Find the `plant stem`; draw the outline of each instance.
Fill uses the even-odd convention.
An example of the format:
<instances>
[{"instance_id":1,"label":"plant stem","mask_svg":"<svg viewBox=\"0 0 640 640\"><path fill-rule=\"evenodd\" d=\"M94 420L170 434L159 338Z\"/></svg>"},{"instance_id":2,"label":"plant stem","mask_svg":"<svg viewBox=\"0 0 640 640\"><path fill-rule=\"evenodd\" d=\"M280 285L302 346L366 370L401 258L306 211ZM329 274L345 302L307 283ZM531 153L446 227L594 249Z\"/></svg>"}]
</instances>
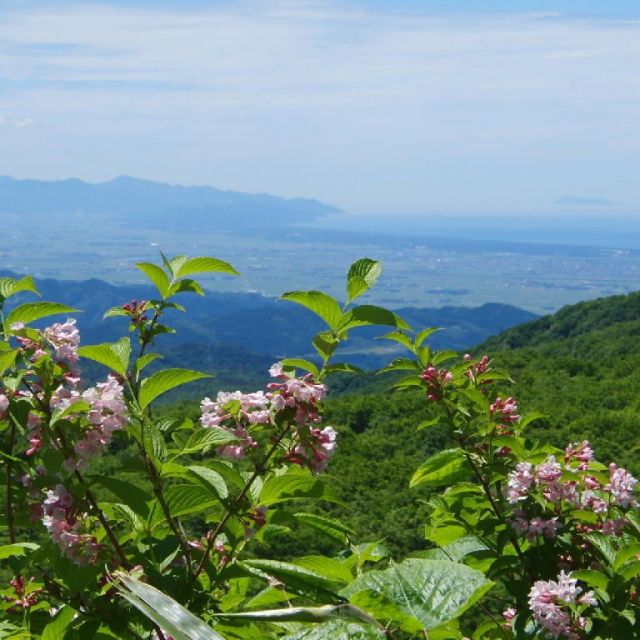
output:
<instances>
[{"instance_id":1,"label":"plant stem","mask_svg":"<svg viewBox=\"0 0 640 640\"><path fill-rule=\"evenodd\" d=\"M16 429L15 423L11 419L11 423L9 439L9 445L7 450L8 456L6 463L6 501L7 523L9 534L9 540L12 545L16 540L13 507L13 485L12 478L13 466L12 461L13 449L15 441Z\"/></svg>"},{"instance_id":2,"label":"plant stem","mask_svg":"<svg viewBox=\"0 0 640 640\"><path fill-rule=\"evenodd\" d=\"M291 429L291 425L289 423L276 440L265 456L261 463L256 466L254 471L247 481L239 495L234 499L232 504L227 510L224 516L213 531L208 536L207 546L203 555L193 576L195 580L203 570L208 560L216 539L223 530L230 518L234 512L234 507L240 503L246 496L254 482L264 471L265 466L276 451L283 439Z\"/></svg>"}]
</instances>

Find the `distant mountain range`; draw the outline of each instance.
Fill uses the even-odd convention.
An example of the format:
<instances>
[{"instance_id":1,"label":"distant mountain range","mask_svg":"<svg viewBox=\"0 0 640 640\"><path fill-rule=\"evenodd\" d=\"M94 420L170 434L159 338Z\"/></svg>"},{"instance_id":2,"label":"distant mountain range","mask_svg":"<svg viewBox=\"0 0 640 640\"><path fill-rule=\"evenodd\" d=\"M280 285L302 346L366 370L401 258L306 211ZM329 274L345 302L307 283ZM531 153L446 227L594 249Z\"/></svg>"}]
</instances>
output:
<instances>
[{"instance_id":1,"label":"distant mountain range","mask_svg":"<svg viewBox=\"0 0 640 640\"><path fill-rule=\"evenodd\" d=\"M125 219L140 225L145 223L162 224L169 228L177 221L182 225L197 225L214 220L218 229L235 228L254 224L302 222L309 222L329 214L341 213L339 209L312 199L286 199L264 194L251 194L217 189L209 186L179 186L122 176L107 182L94 184L75 179L53 181L17 180L7 176L0 176L0 213L20 213L34 215L81 213Z\"/></svg>"},{"instance_id":2,"label":"distant mountain range","mask_svg":"<svg viewBox=\"0 0 640 640\"><path fill-rule=\"evenodd\" d=\"M293 303L249 293L230 293L208 292L205 297L184 295L180 300L187 309L187 314L172 310L167 311L166 323L176 328L177 334L159 337L160 348L189 353L188 366L203 366L197 362L199 356L212 366L215 359L207 350L215 349L216 357L224 358L226 367L235 358L264 364L277 358L299 356L314 357L310 346L313 335L324 327L310 311ZM83 343L88 344L115 340L127 331L126 318L113 318L103 320L102 315L109 308L126 302L154 297L154 288L136 285L112 285L101 280L69 281L43 279L36 281L43 299L64 303L84 311L76 316ZM485 304L478 308L446 307L435 309L407 307L395 311L417 330L427 326L437 326L447 329L433 335L432 343L437 348L464 349L508 328L536 318L532 313L505 304ZM375 339L388 330L380 327L363 327L352 332L352 336L342 349L344 359L366 367L374 368L385 364L399 352L395 343ZM233 357L222 355L225 348L231 350ZM187 345L199 345L198 349L185 349Z\"/></svg>"}]
</instances>

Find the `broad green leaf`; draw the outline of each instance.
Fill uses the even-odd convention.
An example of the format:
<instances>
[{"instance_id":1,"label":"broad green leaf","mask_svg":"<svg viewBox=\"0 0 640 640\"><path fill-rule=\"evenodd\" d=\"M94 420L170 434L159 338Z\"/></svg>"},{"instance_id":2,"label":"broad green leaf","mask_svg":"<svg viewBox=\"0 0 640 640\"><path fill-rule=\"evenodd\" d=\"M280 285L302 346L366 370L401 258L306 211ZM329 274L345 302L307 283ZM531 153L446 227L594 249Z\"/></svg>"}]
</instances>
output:
<instances>
[{"instance_id":1,"label":"broad green leaf","mask_svg":"<svg viewBox=\"0 0 640 640\"><path fill-rule=\"evenodd\" d=\"M59 611L56 614L52 621L45 626L41 635L42 640L61 640L65 637L65 632L72 622L78 613L75 609L68 605L63 605Z\"/></svg>"},{"instance_id":2,"label":"broad green leaf","mask_svg":"<svg viewBox=\"0 0 640 640\"><path fill-rule=\"evenodd\" d=\"M576 570L571 572L571 577L584 582L591 587L607 591L609 583L609 579L606 575L599 571L591 569L586 569L582 570Z\"/></svg>"},{"instance_id":3,"label":"broad green leaf","mask_svg":"<svg viewBox=\"0 0 640 640\"><path fill-rule=\"evenodd\" d=\"M20 292L27 291L40 295L31 276L27 276L19 280L8 277L4 277L0 278L0 297L6 299Z\"/></svg>"},{"instance_id":4,"label":"broad green leaf","mask_svg":"<svg viewBox=\"0 0 640 640\"><path fill-rule=\"evenodd\" d=\"M327 500L336 500L333 494L322 480L314 476L308 470L291 467L288 472L277 476L272 476L265 481L262 488L259 501L261 505L268 506L292 499L311 497L321 498Z\"/></svg>"},{"instance_id":5,"label":"broad green leaf","mask_svg":"<svg viewBox=\"0 0 640 640\"><path fill-rule=\"evenodd\" d=\"M142 381L139 397L139 402L141 409L145 408L158 397L168 391L181 385L197 380L210 377L210 375L196 371L176 368L177 369L168 369L157 372Z\"/></svg>"},{"instance_id":6,"label":"broad green leaf","mask_svg":"<svg viewBox=\"0 0 640 640\"><path fill-rule=\"evenodd\" d=\"M239 275L239 273L231 264L215 258L209 257L193 257L185 260L174 267L174 277L181 278L198 273L224 273L234 275Z\"/></svg>"},{"instance_id":7,"label":"broad green leaf","mask_svg":"<svg viewBox=\"0 0 640 640\"><path fill-rule=\"evenodd\" d=\"M314 572L330 580L341 583L344 587L352 581L354 576L348 563L343 560L318 555L306 556L291 561L296 565Z\"/></svg>"},{"instance_id":8,"label":"broad green leaf","mask_svg":"<svg viewBox=\"0 0 640 640\"><path fill-rule=\"evenodd\" d=\"M365 572L341 592L351 602L362 608L377 619L397 624L407 633L417 633L423 630L432 630L458 617L481 598L493 585L483 574L458 563L436 560L408 559L399 564L392 563L388 569Z\"/></svg>"},{"instance_id":9,"label":"broad green leaf","mask_svg":"<svg viewBox=\"0 0 640 640\"><path fill-rule=\"evenodd\" d=\"M106 343L81 347L77 350L80 356L94 361L100 363L121 376L126 378L131 350L131 344L128 337L124 337L113 343Z\"/></svg>"},{"instance_id":10,"label":"broad green leaf","mask_svg":"<svg viewBox=\"0 0 640 640\"><path fill-rule=\"evenodd\" d=\"M428 550L420 553L418 557L429 559L435 559L452 561L456 562L460 562L471 553L479 551L485 551L489 548L480 539L474 536L465 536L441 548Z\"/></svg>"},{"instance_id":11,"label":"broad green leaf","mask_svg":"<svg viewBox=\"0 0 640 640\"><path fill-rule=\"evenodd\" d=\"M422 431L422 430L437 426L442 422L441 418L437 417L432 419L421 422L416 428L417 431Z\"/></svg>"},{"instance_id":12,"label":"broad green leaf","mask_svg":"<svg viewBox=\"0 0 640 640\"><path fill-rule=\"evenodd\" d=\"M281 640L384 640L387 636L384 631L374 626L356 622L351 622L337 619L332 621L305 627L298 631L283 636Z\"/></svg>"},{"instance_id":13,"label":"broad green leaf","mask_svg":"<svg viewBox=\"0 0 640 640\"><path fill-rule=\"evenodd\" d=\"M392 371L403 370L421 371L422 369L419 363L414 360L407 358L402 357L395 359L377 373L384 373Z\"/></svg>"},{"instance_id":14,"label":"broad green leaf","mask_svg":"<svg viewBox=\"0 0 640 640\"><path fill-rule=\"evenodd\" d=\"M352 529L335 519L309 513L300 512L294 514L296 519L305 524L337 539L341 542L345 544L351 539L355 538L355 533Z\"/></svg>"},{"instance_id":15,"label":"broad green leaf","mask_svg":"<svg viewBox=\"0 0 640 640\"><path fill-rule=\"evenodd\" d=\"M40 548L40 545L28 542L18 542L16 543L0 546L0 561L10 557L26 555L29 552L34 551Z\"/></svg>"},{"instance_id":16,"label":"broad green leaf","mask_svg":"<svg viewBox=\"0 0 640 640\"><path fill-rule=\"evenodd\" d=\"M320 332L311 340L314 347L323 360L327 360L332 355L339 343L337 339L332 336L330 332Z\"/></svg>"},{"instance_id":17,"label":"broad green leaf","mask_svg":"<svg viewBox=\"0 0 640 640\"><path fill-rule=\"evenodd\" d=\"M141 371L152 362L163 357L159 354L153 353L149 353L137 359L135 365L137 371Z\"/></svg>"},{"instance_id":18,"label":"broad green leaf","mask_svg":"<svg viewBox=\"0 0 640 640\"><path fill-rule=\"evenodd\" d=\"M347 276L347 281L354 277L360 277L367 283L368 287L373 286L382 273L382 263L379 261L373 260L369 258L363 258L354 262L350 267Z\"/></svg>"},{"instance_id":19,"label":"broad green leaf","mask_svg":"<svg viewBox=\"0 0 640 640\"><path fill-rule=\"evenodd\" d=\"M295 369L295 368L304 370L309 372L315 377L317 377L319 373L318 367L310 361L300 358L288 358L280 361L284 368L288 369L291 368Z\"/></svg>"},{"instance_id":20,"label":"broad green leaf","mask_svg":"<svg viewBox=\"0 0 640 640\"><path fill-rule=\"evenodd\" d=\"M162 268L152 263L141 262L136 264L136 267L144 273L150 281L154 284L160 295L164 299L167 295L170 285L170 281L168 276Z\"/></svg>"},{"instance_id":21,"label":"broad green leaf","mask_svg":"<svg viewBox=\"0 0 640 640\"><path fill-rule=\"evenodd\" d=\"M349 278L347 282L347 302L351 302L356 299L370 288L365 279L360 276L354 276Z\"/></svg>"},{"instance_id":22,"label":"broad green leaf","mask_svg":"<svg viewBox=\"0 0 640 640\"><path fill-rule=\"evenodd\" d=\"M459 449L447 449L439 452L433 455L419 467L413 475L410 482L410 487L414 487L424 485L435 487L452 485L457 482L467 479L471 472L469 464L463 452Z\"/></svg>"},{"instance_id":23,"label":"broad green leaf","mask_svg":"<svg viewBox=\"0 0 640 640\"><path fill-rule=\"evenodd\" d=\"M114 306L105 311L103 315L103 319L105 319L113 317L117 317L128 316L127 311L121 306Z\"/></svg>"},{"instance_id":24,"label":"broad green leaf","mask_svg":"<svg viewBox=\"0 0 640 640\"><path fill-rule=\"evenodd\" d=\"M4 374L6 370L11 368L14 364L19 351L18 349L11 350L0 352L0 377Z\"/></svg>"},{"instance_id":25,"label":"broad green leaf","mask_svg":"<svg viewBox=\"0 0 640 640\"><path fill-rule=\"evenodd\" d=\"M178 484L167 487L165 493L165 497L173 516L181 516L196 513L203 512L219 504L219 500L218 496L213 494L211 490L200 485L188 484Z\"/></svg>"},{"instance_id":26,"label":"broad green leaf","mask_svg":"<svg viewBox=\"0 0 640 640\"><path fill-rule=\"evenodd\" d=\"M116 585L122 596L151 620L167 631L176 640L224 640L224 638L185 608L170 597L151 586L133 578L121 572L115 572Z\"/></svg>"},{"instance_id":27,"label":"broad green leaf","mask_svg":"<svg viewBox=\"0 0 640 640\"><path fill-rule=\"evenodd\" d=\"M149 511L148 502L152 499L152 495L139 486L114 477L101 475L92 475L87 477L93 482L97 482L116 496L120 501L128 506L138 515L144 518L148 516Z\"/></svg>"},{"instance_id":28,"label":"broad green leaf","mask_svg":"<svg viewBox=\"0 0 640 640\"><path fill-rule=\"evenodd\" d=\"M205 486L213 490L221 500L228 497L228 490L225 482L222 476L212 469L206 467L195 465L187 467L190 473Z\"/></svg>"},{"instance_id":29,"label":"broad green leaf","mask_svg":"<svg viewBox=\"0 0 640 640\"><path fill-rule=\"evenodd\" d=\"M345 314L341 322L336 328L337 331L346 330L360 326L379 325L393 326L402 329L409 329L409 325L404 320L394 313L384 308L372 305L361 305L350 310Z\"/></svg>"},{"instance_id":30,"label":"broad green leaf","mask_svg":"<svg viewBox=\"0 0 640 640\"><path fill-rule=\"evenodd\" d=\"M225 445L238 440L238 438L226 429L214 427L202 427L193 431L180 453L182 455L197 453L204 453L214 447Z\"/></svg>"},{"instance_id":31,"label":"broad green leaf","mask_svg":"<svg viewBox=\"0 0 640 640\"><path fill-rule=\"evenodd\" d=\"M342 322L343 314L339 304L333 297L319 291L293 291L282 294L281 299L291 301L301 305L309 309L326 322L330 329L334 329Z\"/></svg>"},{"instance_id":32,"label":"broad green leaf","mask_svg":"<svg viewBox=\"0 0 640 640\"><path fill-rule=\"evenodd\" d=\"M353 365L349 363L333 363L325 367L325 371L327 374L332 373L352 373L363 374L364 370L357 366Z\"/></svg>"},{"instance_id":33,"label":"broad green leaf","mask_svg":"<svg viewBox=\"0 0 640 640\"><path fill-rule=\"evenodd\" d=\"M421 347L424 341L434 333L442 329L438 328L430 327L431 328L426 328L421 331L416 335L415 342L416 347Z\"/></svg>"},{"instance_id":34,"label":"broad green leaf","mask_svg":"<svg viewBox=\"0 0 640 640\"><path fill-rule=\"evenodd\" d=\"M393 341L403 345L412 352L415 352L415 348L413 343L411 339L408 335L401 331L392 331L380 337L381 339L385 339Z\"/></svg>"},{"instance_id":35,"label":"broad green leaf","mask_svg":"<svg viewBox=\"0 0 640 640\"><path fill-rule=\"evenodd\" d=\"M331 580L311 570L289 563L275 560L259 559L250 559L242 562L242 566L259 571L258 575L265 574L283 582L288 590L301 595L308 595L313 593L331 597L335 595L335 589L339 588L340 582L335 580Z\"/></svg>"},{"instance_id":36,"label":"broad green leaf","mask_svg":"<svg viewBox=\"0 0 640 640\"><path fill-rule=\"evenodd\" d=\"M26 325L39 319L55 315L65 314L78 312L78 309L73 308L63 304L51 302L35 302L33 303L25 303L14 308L6 317L5 325L8 327L16 323L22 323Z\"/></svg>"},{"instance_id":37,"label":"broad green leaf","mask_svg":"<svg viewBox=\"0 0 640 640\"><path fill-rule=\"evenodd\" d=\"M203 287L196 281L192 279L183 279L171 285L168 291L167 297L170 297L179 293L194 293L201 296L205 295Z\"/></svg>"},{"instance_id":38,"label":"broad green leaf","mask_svg":"<svg viewBox=\"0 0 640 640\"><path fill-rule=\"evenodd\" d=\"M91 405L84 401L77 401L63 409L56 410L53 414L50 422L51 426L55 425L58 421L62 420L77 413L81 413L89 411L91 409Z\"/></svg>"}]
</instances>

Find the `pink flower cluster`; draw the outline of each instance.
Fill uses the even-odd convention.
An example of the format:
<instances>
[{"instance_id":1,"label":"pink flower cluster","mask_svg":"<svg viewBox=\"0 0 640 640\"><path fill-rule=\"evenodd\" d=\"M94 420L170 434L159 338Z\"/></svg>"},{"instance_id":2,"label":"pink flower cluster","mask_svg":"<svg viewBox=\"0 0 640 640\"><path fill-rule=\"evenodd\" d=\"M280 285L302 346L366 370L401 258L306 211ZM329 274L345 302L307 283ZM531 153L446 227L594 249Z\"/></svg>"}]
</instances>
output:
<instances>
[{"instance_id":1,"label":"pink flower cluster","mask_svg":"<svg viewBox=\"0 0 640 640\"><path fill-rule=\"evenodd\" d=\"M444 387L453 379L453 374L448 370L443 368L438 370L433 364L429 364L424 370L421 375L421 377L427 384L427 396L429 400L436 401L440 400L442 397Z\"/></svg>"},{"instance_id":2,"label":"pink flower cluster","mask_svg":"<svg viewBox=\"0 0 640 640\"><path fill-rule=\"evenodd\" d=\"M596 606L597 602L592 591L583 593L583 589L577 585L577 580L571 577L571 574L561 571L556 580L544 581L536 581L529 593L529 605L535 621L546 634L554 639L565 638L572 640L577 640L581 637L580 632L585 626L585 619L581 616L577 616L572 612L571 605Z\"/></svg>"},{"instance_id":3,"label":"pink flower cluster","mask_svg":"<svg viewBox=\"0 0 640 640\"><path fill-rule=\"evenodd\" d=\"M80 335L78 330L75 325L76 319L68 319L63 323L57 323L43 330L42 334L46 341L54 347L56 359L70 364L75 364L80 359L77 353L80 341Z\"/></svg>"},{"instance_id":4,"label":"pink flower cluster","mask_svg":"<svg viewBox=\"0 0 640 640\"><path fill-rule=\"evenodd\" d=\"M75 443L74 450L78 457L80 462L85 462L99 454L111 441L114 432L123 428L128 420L123 387L115 376L109 375L106 382L97 384L83 392L81 399L91 405L87 416L90 427L85 433L83 438Z\"/></svg>"},{"instance_id":5,"label":"pink flower cluster","mask_svg":"<svg viewBox=\"0 0 640 640\"><path fill-rule=\"evenodd\" d=\"M472 382L476 382L478 376L490 370L491 370L489 357L485 354L478 362L474 363L472 361L472 356L469 354L465 354L463 359L470 363L467 370L466 369L465 374ZM483 380L482 383L487 383L491 381L488 380Z\"/></svg>"},{"instance_id":6,"label":"pink flower cluster","mask_svg":"<svg viewBox=\"0 0 640 640\"><path fill-rule=\"evenodd\" d=\"M620 535L627 521L611 512L613 507L626 508L639 505L633 494L638 481L628 472L614 464L609 466L609 482L603 485L589 470L589 464L594 455L588 441L569 444L565 450L564 466L552 455L548 456L545 461L535 466L528 462L520 462L508 476L504 494L508 502L513 505L524 502L536 489L556 513L563 503L575 508L590 510L601 516L601 520L595 524L581 525L581 530L600 530L606 534ZM538 518L528 519L526 512L519 508L510 522L516 531L532 539L539 535L554 537L557 530L561 525L556 517L549 520Z\"/></svg>"},{"instance_id":7,"label":"pink flower cluster","mask_svg":"<svg viewBox=\"0 0 640 640\"><path fill-rule=\"evenodd\" d=\"M336 446L336 431L330 427L320 428L316 426L321 422L317 407L326 395L325 385L315 383L311 374L298 378L286 375L281 364L277 363L271 367L270 374L278 380L267 385L267 392L243 393L239 391L231 393L219 392L215 401L205 397L201 404L201 423L203 427L224 429L237 439L232 443L218 448L218 454L232 458L243 458L250 449L256 448L258 444L249 433L251 428L260 425L278 426L282 421L295 424L293 443L285 458L291 462L309 467L316 473L323 471Z\"/></svg>"},{"instance_id":8,"label":"pink flower cluster","mask_svg":"<svg viewBox=\"0 0 640 640\"><path fill-rule=\"evenodd\" d=\"M43 516L42 521L45 527L49 532L53 541L57 543L63 554L77 564L82 565L95 564L100 548L94 536L81 532L82 526L71 494L67 492L63 485L59 484L54 489L47 492L47 496L43 503Z\"/></svg>"},{"instance_id":9,"label":"pink flower cluster","mask_svg":"<svg viewBox=\"0 0 640 640\"><path fill-rule=\"evenodd\" d=\"M504 399L497 397L493 403L489 406L489 414L499 421L500 432L506 435L511 435L512 431L508 427L513 424L518 422L521 416L518 413L518 407L516 401L511 397Z\"/></svg>"},{"instance_id":10,"label":"pink flower cluster","mask_svg":"<svg viewBox=\"0 0 640 640\"><path fill-rule=\"evenodd\" d=\"M13 589L15 596L4 598L11 604L9 611L17 613L24 610L29 609L38 603L38 594L43 590L40 588L34 588L30 585L34 580L33 576L27 581L24 576L18 575L8 582Z\"/></svg>"}]
</instances>

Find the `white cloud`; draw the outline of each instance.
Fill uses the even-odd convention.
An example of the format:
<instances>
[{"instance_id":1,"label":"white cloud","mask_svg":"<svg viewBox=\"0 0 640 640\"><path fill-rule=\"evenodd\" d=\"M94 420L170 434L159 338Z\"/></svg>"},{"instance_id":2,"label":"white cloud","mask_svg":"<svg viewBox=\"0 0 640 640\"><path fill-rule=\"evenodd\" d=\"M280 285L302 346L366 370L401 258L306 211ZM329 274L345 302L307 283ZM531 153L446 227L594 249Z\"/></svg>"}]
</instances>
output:
<instances>
[{"instance_id":1,"label":"white cloud","mask_svg":"<svg viewBox=\"0 0 640 640\"><path fill-rule=\"evenodd\" d=\"M24 159L27 174L44 170L63 140L67 154L55 169L92 178L127 172L186 182L211 182L238 188L320 196L347 206L363 207L389 193L388 202L410 201L443 207L453 198L462 207L484 193L488 203L500 190L506 198L537 198L546 205L557 193L580 192L582 185L571 184L583 161L625 164L640 137L640 22L586 21L531 14L444 17L358 9L335 2L273 1L206 10L140 10L91 5L68 7L61 5L6 14L0 25L0 81L4 87L0 106L6 113L30 111L29 124L38 119L42 146ZM106 150L87 162L87 148ZM639 194L620 194L625 201L640 201ZM594 185L599 192L610 193L610 185ZM0 157L14 158L7 148L0 148ZM620 179L618 188L630 189L630 184ZM462 181L469 190L452 187Z\"/></svg>"},{"instance_id":2,"label":"white cloud","mask_svg":"<svg viewBox=\"0 0 640 640\"><path fill-rule=\"evenodd\" d=\"M35 121L33 118L28 117L18 120L15 124L15 128L18 129L22 129L27 128L33 125Z\"/></svg>"}]
</instances>

